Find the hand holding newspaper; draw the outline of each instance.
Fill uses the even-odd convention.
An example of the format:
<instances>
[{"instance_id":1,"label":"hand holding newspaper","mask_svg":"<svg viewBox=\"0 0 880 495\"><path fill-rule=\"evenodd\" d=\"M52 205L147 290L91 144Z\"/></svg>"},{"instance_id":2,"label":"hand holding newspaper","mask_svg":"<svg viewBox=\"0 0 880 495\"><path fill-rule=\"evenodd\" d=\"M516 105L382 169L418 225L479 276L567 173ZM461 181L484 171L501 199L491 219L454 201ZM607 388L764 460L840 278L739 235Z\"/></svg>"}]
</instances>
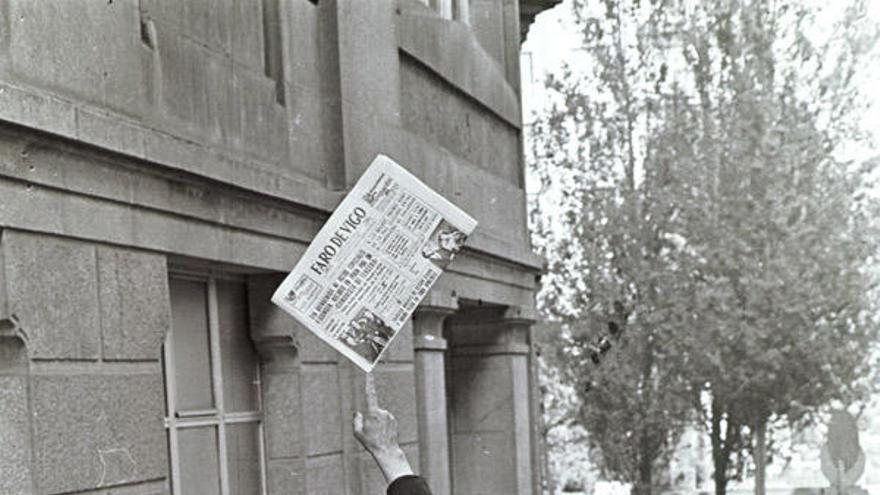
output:
<instances>
[{"instance_id":1,"label":"hand holding newspaper","mask_svg":"<svg viewBox=\"0 0 880 495\"><path fill-rule=\"evenodd\" d=\"M393 338L409 319L415 309L476 227L476 221L384 155L379 155L334 212L312 242L301 259L272 296L272 302L293 316L318 337L368 372L373 369Z\"/></svg>"}]
</instances>

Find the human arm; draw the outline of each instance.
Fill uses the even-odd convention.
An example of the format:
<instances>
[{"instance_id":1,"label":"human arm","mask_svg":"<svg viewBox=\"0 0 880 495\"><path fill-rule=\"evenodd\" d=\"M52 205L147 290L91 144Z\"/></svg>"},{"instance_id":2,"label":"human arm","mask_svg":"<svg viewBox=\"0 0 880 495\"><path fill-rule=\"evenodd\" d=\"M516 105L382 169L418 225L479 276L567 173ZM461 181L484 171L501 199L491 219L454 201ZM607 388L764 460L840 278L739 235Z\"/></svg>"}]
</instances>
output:
<instances>
[{"instance_id":1,"label":"human arm","mask_svg":"<svg viewBox=\"0 0 880 495\"><path fill-rule=\"evenodd\" d=\"M379 408L374 379L370 373L366 375L366 401L367 405L365 413L357 412L354 418L354 435L376 461L388 484L388 495L430 495L430 491L423 479L415 475L403 451L398 444L398 432L396 419L389 411Z\"/></svg>"}]
</instances>

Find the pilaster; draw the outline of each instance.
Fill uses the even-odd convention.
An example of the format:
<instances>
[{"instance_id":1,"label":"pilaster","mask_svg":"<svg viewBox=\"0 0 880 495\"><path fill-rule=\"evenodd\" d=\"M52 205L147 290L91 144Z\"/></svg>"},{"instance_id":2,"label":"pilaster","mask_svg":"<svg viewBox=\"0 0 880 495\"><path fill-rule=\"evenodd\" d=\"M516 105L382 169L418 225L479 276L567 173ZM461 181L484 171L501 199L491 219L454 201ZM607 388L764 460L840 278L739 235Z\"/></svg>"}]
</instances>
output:
<instances>
[{"instance_id":1,"label":"pilaster","mask_svg":"<svg viewBox=\"0 0 880 495\"><path fill-rule=\"evenodd\" d=\"M300 365L291 327L296 323L269 301L272 293L284 276L271 274L248 277L248 286L251 336L260 357L265 436L266 440L267 486L268 495L302 494L306 485L306 457L304 437Z\"/></svg>"},{"instance_id":2,"label":"pilaster","mask_svg":"<svg viewBox=\"0 0 880 495\"><path fill-rule=\"evenodd\" d=\"M455 308L442 306L419 306L413 317L413 346L415 353L415 366L418 422L419 426L420 472L428 481L433 492L439 495L449 495L451 492L446 391L446 357L447 343L443 336L444 320L455 312Z\"/></svg>"},{"instance_id":3,"label":"pilaster","mask_svg":"<svg viewBox=\"0 0 880 495\"><path fill-rule=\"evenodd\" d=\"M519 314L518 308L492 307L475 307L461 311L447 321L448 335L450 340L453 417L453 478L455 491L465 493L501 492L522 495L532 495L534 491L533 451L530 374L530 345L529 328L533 320Z\"/></svg>"}]
</instances>

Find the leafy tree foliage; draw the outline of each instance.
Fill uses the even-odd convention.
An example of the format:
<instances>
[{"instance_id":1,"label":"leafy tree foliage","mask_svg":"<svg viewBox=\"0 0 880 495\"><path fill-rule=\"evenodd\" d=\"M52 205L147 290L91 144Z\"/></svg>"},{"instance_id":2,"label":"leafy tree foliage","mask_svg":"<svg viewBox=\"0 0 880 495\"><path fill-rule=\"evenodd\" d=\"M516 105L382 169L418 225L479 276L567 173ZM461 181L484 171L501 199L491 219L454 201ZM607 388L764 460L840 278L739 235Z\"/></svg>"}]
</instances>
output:
<instances>
[{"instance_id":1,"label":"leafy tree foliage","mask_svg":"<svg viewBox=\"0 0 880 495\"><path fill-rule=\"evenodd\" d=\"M772 426L783 420L795 428L804 427L828 402L860 400L878 327L868 266L877 254L877 205L864 195L871 166L841 161L840 147L861 138L854 120L861 105L853 82L859 64L877 41L877 29L863 22L864 5L854 1L831 36L819 43L810 35L815 13L796 1L765 2L758 0L695 2L620 0L574 1L574 12L583 35L583 72L572 66L547 82L556 104L531 128L532 176L539 185L531 215L536 244L550 262L541 295L542 309L567 325L555 348L558 367L581 394L578 418L606 476L633 483L637 493L650 493L682 427L692 418L704 425L711 438L716 493L724 494L729 480L741 477L751 457L758 466L757 493L763 493L763 467L772 449ZM613 350L599 367L593 362L600 337L609 335L608 321L619 326Z\"/></svg>"},{"instance_id":2,"label":"leafy tree foliage","mask_svg":"<svg viewBox=\"0 0 880 495\"><path fill-rule=\"evenodd\" d=\"M536 350L538 369L537 377L541 400L539 409L543 419L540 430L544 453L543 480L546 492L554 494L559 490L584 491L595 474L589 459L589 451L584 447L585 434L583 427L575 421L580 402L572 382L562 377L566 369L560 360L559 343L563 337L562 328L559 324L541 324L535 330L532 343Z\"/></svg>"}]
</instances>

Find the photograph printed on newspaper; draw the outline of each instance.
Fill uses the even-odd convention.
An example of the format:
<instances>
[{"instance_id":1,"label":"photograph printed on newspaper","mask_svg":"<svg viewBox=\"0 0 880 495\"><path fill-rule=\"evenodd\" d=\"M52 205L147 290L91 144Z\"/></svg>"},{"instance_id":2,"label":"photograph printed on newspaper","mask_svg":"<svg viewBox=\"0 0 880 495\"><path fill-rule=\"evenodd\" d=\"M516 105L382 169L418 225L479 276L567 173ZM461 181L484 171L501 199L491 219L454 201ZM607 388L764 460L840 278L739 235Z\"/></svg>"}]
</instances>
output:
<instances>
[{"instance_id":1,"label":"photograph printed on newspaper","mask_svg":"<svg viewBox=\"0 0 880 495\"><path fill-rule=\"evenodd\" d=\"M372 370L396 334L402 327L476 227L474 219L424 184L388 157L379 155L330 217L294 268L272 296L272 302L294 317L317 336L367 372Z\"/></svg>"}]
</instances>

